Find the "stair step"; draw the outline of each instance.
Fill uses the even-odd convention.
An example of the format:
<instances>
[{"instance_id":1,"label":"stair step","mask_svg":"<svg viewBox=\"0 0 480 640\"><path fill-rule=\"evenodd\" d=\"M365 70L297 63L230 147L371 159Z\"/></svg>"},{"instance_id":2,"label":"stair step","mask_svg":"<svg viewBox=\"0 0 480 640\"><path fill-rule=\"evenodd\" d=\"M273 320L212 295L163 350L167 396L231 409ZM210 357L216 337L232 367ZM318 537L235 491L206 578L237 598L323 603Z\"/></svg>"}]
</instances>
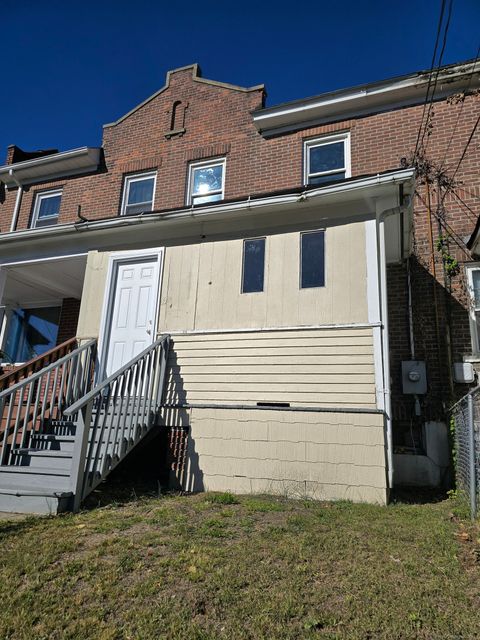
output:
<instances>
[{"instance_id":1,"label":"stair step","mask_svg":"<svg viewBox=\"0 0 480 640\"><path fill-rule=\"evenodd\" d=\"M32 440L46 441L57 442L75 442L75 436L69 435L62 435L43 433L38 433L32 436Z\"/></svg>"},{"instance_id":2,"label":"stair step","mask_svg":"<svg viewBox=\"0 0 480 640\"><path fill-rule=\"evenodd\" d=\"M76 432L76 425L74 422L67 420L46 420L44 426L43 433L47 435L70 435L74 436Z\"/></svg>"},{"instance_id":3,"label":"stair step","mask_svg":"<svg viewBox=\"0 0 480 640\"><path fill-rule=\"evenodd\" d=\"M31 475L50 476L68 478L69 476L68 469L49 468L45 468L37 466L27 465L29 466L2 466L0 474L0 486L2 486L2 477L9 477L11 478L20 477L24 474L31 476Z\"/></svg>"},{"instance_id":4,"label":"stair step","mask_svg":"<svg viewBox=\"0 0 480 640\"><path fill-rule=\"evenodd\" d=\"M44 434L39 434L32 436L30 444L33 448L42 451L56 451L73 452L75 444L75 436L66 435Z\"/></svg>"},{"instance_id":5,"label":"stair step","mask_svg":"<svg viewBox=\"0 0 480 640\"><path fill-rule=\"evenodd\" d=\"M71 459L73 455L69 452L60 451L52 450L44 450L32 448L21 448L12 450L11 455L26 455L34 457L38 456L40 457L63 458L67 458Z\"/></svg>"}]
</instances>

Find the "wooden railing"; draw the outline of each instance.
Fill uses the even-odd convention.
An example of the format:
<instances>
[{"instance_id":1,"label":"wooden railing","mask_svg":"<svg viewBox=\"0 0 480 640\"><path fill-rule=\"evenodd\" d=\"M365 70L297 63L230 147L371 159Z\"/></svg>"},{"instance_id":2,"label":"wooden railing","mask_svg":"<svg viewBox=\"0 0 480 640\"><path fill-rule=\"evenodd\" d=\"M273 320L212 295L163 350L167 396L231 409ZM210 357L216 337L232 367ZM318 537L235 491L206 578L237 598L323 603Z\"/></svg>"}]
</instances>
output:
<instances>
[{"instance_id":1,"label":"wooden railing","mask_svg":"<svg viewBox=\"0 0 480 640\"><path fill-rule=\"evenodd\" d=\"M55 362L59 359L75 350L77 346L77 338L71 338L41 355L27 362L0 376L0 392L20 381L27 378L47 366Z\"/></svg>"},{"instance_id":2,"label":"wooden railing","mask_svg":"<svg viewBox=\"0 0 480 640\"><path fill-rule=\"evenodd\" d=\"M62 420L64 409L88 393L92 386L96 355L96 340L91 340L33 374L0 392L0 465L15 465L14 449L29 447L32 435L40 431L44 426L46 420Z\"/></svg>"},{"instance_id":3,"label":"wooden railing","mask_svg":"<svg viewBox=\"0 0 480 640\"><path fill-rule=\"evenodd\" d=\"M76 402L64 410L64 415L77 425L71 477L74 484L72 488L75 498L73 509L77 510L81 502L136 444L155 423L163 401L170 336L163 336Z\"/></svg>"}]
</instances>

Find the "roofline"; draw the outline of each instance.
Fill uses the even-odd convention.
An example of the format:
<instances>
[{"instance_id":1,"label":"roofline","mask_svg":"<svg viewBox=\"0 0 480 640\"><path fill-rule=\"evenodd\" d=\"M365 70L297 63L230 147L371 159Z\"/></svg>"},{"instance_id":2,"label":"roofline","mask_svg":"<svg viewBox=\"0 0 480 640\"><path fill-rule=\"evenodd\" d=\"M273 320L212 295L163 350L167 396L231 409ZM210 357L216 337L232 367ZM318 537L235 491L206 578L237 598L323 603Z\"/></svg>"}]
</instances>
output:
<instances>
[{"instance_id":1,"label":"roofline","mask_svg":"<svg viewBox=\"0 0 480 640\"><path fill-rule=\"evenodd\" d=\"M257 110L252 113L254 124L260 132L272 135L295 129L322 123L370 113L397 105L402 106L425 100L423 89L430 79L430 70L427 70L337 90ZM460 81L468 74L477 74L477 83L471 82L471 89L480 86L480 59L473 59L467 61L446 65L439 68L437 96L442 94L442 85L450 94L452 90L451 85Z\"/></svg>"},{"instance_id":2,"label":"roofline","mask_svg":"<svg viewBox=\"0 0 480 640\"><path fill-rule=\"evenodd\" d=\"M196 218L203 219L215 219L227 215L244 212L255 208L300 205L308 204L309 201L328 196L340 196L377 187L402 184L414 180L415 172L413 168L395 170L381 174L373 174L369 176L338 183L299 192L292 190L289 194L260 196L252 200L250 196L238 202L228 203L220 202L214 205L194 207L185 207L178 209L161 212L150 212L133 216L119 216L87 222L75 223L15 231L0 234L0 246L28 241L30 245L35 239L41 242L45 239L59 239L73 232L78 233L111 230L124 226L131 227L142 224L152 224L168 220L182 222L191 221Z\"/></svg>"},{"instance_id":3,"label":"roofline","mask_svg":"<svg viewBox=\"0 0 480 640\"><path fill-rule=\"evenodd\" d=\"M76 175L80 172L95 170L99 167L101 147L90 147L86 146L79 148L11 164L4 165L0 167L0 182L3 182L8 188L32 184L36 182L36 176L32 176L22 177L22 173L37 168L43 168L42 175L37 176L42 181L46 179L50 180L67 176ZM78 160L77 167L71 167L71 161ZM70 166L61 168L63 164L70 162Z\"/></svg>"},{"instance_id":4,"label":"roofline","mask_svg":"<svg viewBox=\"0 0 480 640\"><path fill-rule=\"evenodd\" d=\"M248 88L241 87L236 85L202 78L199 63L193 63L195 64L188 65L170 70L167 72L165 85L121 117L117 120L103 125L103 128L113 127L122 122L138 110L147 104L163 92L169 88L171 75L178 72L192 69L192 77L193 81L218 87L246 93L256 91L265 91L264 83Z\"/></svg>"}]
</instances>

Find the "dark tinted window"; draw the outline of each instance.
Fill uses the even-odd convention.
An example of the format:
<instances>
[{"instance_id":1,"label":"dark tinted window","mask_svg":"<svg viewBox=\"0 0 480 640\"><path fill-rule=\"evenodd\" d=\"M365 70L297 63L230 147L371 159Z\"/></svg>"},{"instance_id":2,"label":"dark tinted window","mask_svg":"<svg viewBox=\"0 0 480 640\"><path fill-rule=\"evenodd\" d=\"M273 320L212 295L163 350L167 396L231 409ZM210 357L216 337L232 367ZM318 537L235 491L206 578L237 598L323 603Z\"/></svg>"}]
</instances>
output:
<instances>
[{"instance_id":1,"label":"dark tinted window","mask_svg":"<svg viewBox=\"0 0 480 640\"><path fill-rule=\"evenodd\" d=\"M315 231L301 234L301 288L307 288L320 287L325 285L325 267L324 244L324 231Z\"/></svg>"},{"instance_id":2,"label":"dark tinted window","mask_svg":"<svg viewBox=\"0 0 480 640\"><path fill-rule=\"evenodd\" d=\"M264 288L264 274L265 252L265 238L258 238L260 239L245 240L243 250L243 268L242 293L261 292Z\"/></svg>"}]
</instances>

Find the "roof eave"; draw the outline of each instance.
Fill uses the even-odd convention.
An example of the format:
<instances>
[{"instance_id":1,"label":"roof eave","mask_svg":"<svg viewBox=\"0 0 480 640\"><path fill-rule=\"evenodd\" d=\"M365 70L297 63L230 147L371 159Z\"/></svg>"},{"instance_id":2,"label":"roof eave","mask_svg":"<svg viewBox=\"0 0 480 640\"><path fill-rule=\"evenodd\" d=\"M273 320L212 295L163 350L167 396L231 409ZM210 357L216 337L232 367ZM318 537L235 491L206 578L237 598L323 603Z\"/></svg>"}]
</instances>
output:
<instances>
[{"instance_id":1,"label":"roof eave","mask_svg":"<svg viewBox=\"0 0 480 640\"><path fill-rule=\"evenodd\" d=\"M253 113L253 121L257 129L264 135L276 135L292 130L340 119L359 116L378 111L417 103L424 100L425 89L429 81L430 72L419 72L407 76L327 93L318 96L259 110ZM470 86L473 89L480 86L480 61L476 60L446 67L440 70L437 82L436 98L441 98L455 90L463 88L465 75L472 75Z\"/></svg>"},{"instance_id":2,"label":"roof eave","mask_svg":"<svg viewBox=\"0 0 480 640\"><path fill-rule=\"evenodd\" d=\"M37 182L86 173L97 169L100 162L101 147L82 147L71 150L0 167L0 181L10 188L20 185L28 185Z\"/></svg>"}]
</instances>

